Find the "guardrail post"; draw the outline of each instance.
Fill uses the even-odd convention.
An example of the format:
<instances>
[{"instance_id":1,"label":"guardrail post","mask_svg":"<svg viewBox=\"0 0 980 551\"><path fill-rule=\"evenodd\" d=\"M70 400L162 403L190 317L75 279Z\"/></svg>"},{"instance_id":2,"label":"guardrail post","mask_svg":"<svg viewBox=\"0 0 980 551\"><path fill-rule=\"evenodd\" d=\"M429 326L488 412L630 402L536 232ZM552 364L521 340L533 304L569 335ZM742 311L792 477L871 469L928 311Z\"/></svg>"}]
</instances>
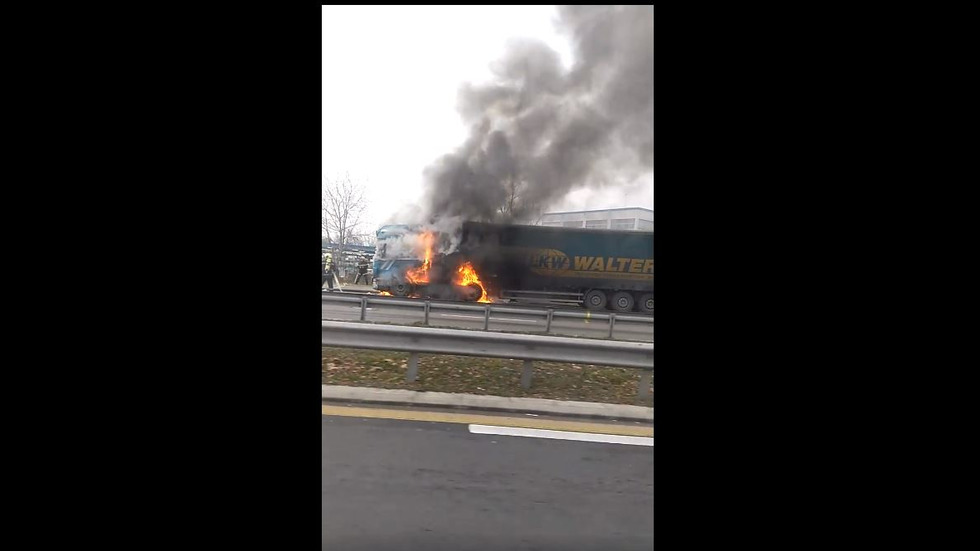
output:
<instances>
[{"instance_id":1,"label":"guardrail post","mask_svg":"<svg viewBox=\"0 0 980 551\"><path fill-rule=\"evenodd\" d=\"M429 321L430 304L430 300L426 300L424 304L424 325L428 325Z\"/></svg>"},{"instance_id":2,"label":"guardrail post","mask_svg":"<svg viewBox=\"0 0 980 551\"><path fill-rule=\"evenodd\" d=\"M525 360L523 366L522 374L521 379L521 386L525 389L529 389L530 387L533 373L532 360Z\"/></svg>"},{"instance_id":3,"label":"guardrail post","mask_svg":"<svg viewBox=\"0 0 980 551\"><path fill-rule=\"evenodd\" d=\"M489 321L490 313L490 306L485 306L485 313L484 326L483 330L486 331L488 330Z\"/></svg>"},{"instance_id":4,"label":"guardrail post","mask_svg":"<svg viewBox=\"0 0 980 551\"><path fill-rule=\"evenodd\" d=\"M646 400L650 398L650 393L649 389L652 378L652 371L646 370L642 370L640 380L638 386L638 391L637 395L640 400Z\"/></svg>"},{"instance_id":5,"label":"guardrail post","mask_svg":"<svg viewBox=\"0 0 980 551\"><path fill-rule=\"evenodd\" d=\"M365 321L366 313L366 309L368 297L363 297L362 296L361 303L360 321Z\"/></svg>"},{"instance_id":6,"label":"guardrail post","mask_svg":"<svg viewBox=\"0 0 980 551\"><path fill-rule=\"evenodd\" d=\"M418 364L419 356L417 352L411 352L409 358L408 365L408 369L406 375L406 382L413 382L417 379Z\"/></svg>"},{"instance_id":7,"label":"guardrail post","mask_svg":"<svg viewBox=\"0 0 980 551\"><path fill-rule=\"evenodd\" d=\"M613 334L613 330L615 322L615 318L616 314L614 313L610 313L609 316L609 331L608 338L612 340Z\"/></svg>"},{"instance_id":8,"label":"guardrail post","mask_svg":"<svg viewBox=\"0 0 980 551\"><path fill-rule=\"evenodd\" d=\"M547 316L546 333L550 333L550 329L553 317L554 312L554 308L549 308L547 314Z\"/></svg>"}]
</instances>

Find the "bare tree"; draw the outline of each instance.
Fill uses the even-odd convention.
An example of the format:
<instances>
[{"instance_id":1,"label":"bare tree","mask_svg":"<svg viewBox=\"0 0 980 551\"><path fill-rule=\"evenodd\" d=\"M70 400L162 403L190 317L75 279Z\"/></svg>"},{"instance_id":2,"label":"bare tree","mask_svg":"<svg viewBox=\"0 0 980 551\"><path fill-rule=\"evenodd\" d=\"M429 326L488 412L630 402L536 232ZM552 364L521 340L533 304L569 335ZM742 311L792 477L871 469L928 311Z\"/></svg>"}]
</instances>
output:
<instances>
[{"instance_id":1,"label":"bare tree","mask_svg":"<svg viewBox=\"0 0 980 551\"><path fill-rule=\"evenodd\" d=\"M360 226L362 217L367 206L364 187L353 182L346 172L343 176L334 178L327 178L322 188L322 227L323 233L342 253L349 244L353 244L361 238Z\"/></svg>"},{"instance_id":2,"label":"bare tree","mask_svg":"<svg viewBox=\"0 0 980 551\"><path fill-rule=\"evenodd\" d=\"M504 185L506 196L502 204L498 207L495 218L503 222L531 222L535 216L540 220L538 205L527 197L530 183L520 175L520 166L509 175ZM528 93L528 88L533 77L526 59L523 63L523 81L515 110L515 116L523 113ZM523 117L517 116L516 123L519 130L518 135L526 135Z\"/></svg>"},{"instance_id":3,"label":"bare tree","mask_svg":"<svg viewBox=\"0 0 980 551\"><path fill-rule=\"evenodd\" d=\"M348 241L348 244L358 245L365 246L373 245L375 240L375 236L373 234L365 232L359 232L351 235Z\"/></svg>"},{"instance_id":4,"label":"bare tree","mask_svg":"<svg viewBox=\"0 0 980 551\"><path fill-rule=\"evenodd\" d=\"M497 208L497 217L502 221L509 221L515 216L518 209L519 188L523 186L516 176L511 175L505 185L507 193L503 203Z\"/></svg>"},{"instance_id":5,"label":"bare tree","mask_svg":"<svg viewBox=\"0 0 980 551\"><path fill-rule=\"evenodd\" d=\"M527 198L528 186L527 181L515 175L511 175L505 185L507 194L501 206L497 208L496 216L497 220L504 222L528 222L532 220L539 210L536 203Z\"/></svg>"}]
</instances>

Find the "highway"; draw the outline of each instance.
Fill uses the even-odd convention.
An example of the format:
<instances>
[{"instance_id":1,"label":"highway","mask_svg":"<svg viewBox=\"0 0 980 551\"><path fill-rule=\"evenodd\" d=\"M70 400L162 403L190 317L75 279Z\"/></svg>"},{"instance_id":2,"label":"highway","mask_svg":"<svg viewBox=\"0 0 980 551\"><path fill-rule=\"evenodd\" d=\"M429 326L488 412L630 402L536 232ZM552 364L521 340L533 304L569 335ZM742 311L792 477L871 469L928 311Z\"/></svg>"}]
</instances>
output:
<instances>
[{"instance_id":1,"label":"highway","mask_svg":"<svg viewBox=\"0 0 980 551\"><path fill-rule=\"evenodd\" d=\"M428 412L410 408L395 409L324 406L322 421L322 548L372 551L393 550L462 551L475 550L648 550L653 548L653 427L636 423L600 424L596 421L574 423L516 415ZM541 438L538 434L556 437L619 439L617 443ZM595 436L581 431L595 425L620 436ZM577 431L547 432L564 426L576 425Z\"/></svg>"},{"instance_id":2,"label":"highway","mask_svg":"<svg viewBox=\"0 0 980 551\"><path fill-rule=\"evenodd\" d=\"M577 337L608 338L609 325L607 320L562 318L557 317L552 320L550 334ZM425 319L421 302L416 306L405 306L373 304L366 309L365 321L411 325ZM544 334L547 323L545 317L509 312L491 312L489 330L494 331L529 332ZM484 314L474 311L441 311L434 309L429 314L429 326L482 330L484 326ZM614 326L613 339L654 342L654 324L618 322ZM322 319L328 320L347 321L360 319L360 305L353 303L324 303L322 305Z\"/></svg>"}]
</instances>

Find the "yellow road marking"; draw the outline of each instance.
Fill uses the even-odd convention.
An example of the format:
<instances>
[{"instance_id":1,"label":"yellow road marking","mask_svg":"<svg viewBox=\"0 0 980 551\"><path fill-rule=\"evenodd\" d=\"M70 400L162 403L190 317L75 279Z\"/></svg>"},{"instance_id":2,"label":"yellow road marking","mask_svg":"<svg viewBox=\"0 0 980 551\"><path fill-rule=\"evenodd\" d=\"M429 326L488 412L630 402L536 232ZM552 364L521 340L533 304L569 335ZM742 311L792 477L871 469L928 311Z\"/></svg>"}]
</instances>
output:
<instances>
[{"instance_id":1,"label":"yellow road marking","mask_svg":"<svg viewBox=\"0 0 980 551\"><path fill-rule=\"evenodd\" d=\"M551 420L532 418L522 418L446 412L418 411L322 405L322 415L373 418L465 424L476 424L582 432L631 436L640 436L653 437L653 427L647 427L584 422Z\"/></svg>"}]
</instances>

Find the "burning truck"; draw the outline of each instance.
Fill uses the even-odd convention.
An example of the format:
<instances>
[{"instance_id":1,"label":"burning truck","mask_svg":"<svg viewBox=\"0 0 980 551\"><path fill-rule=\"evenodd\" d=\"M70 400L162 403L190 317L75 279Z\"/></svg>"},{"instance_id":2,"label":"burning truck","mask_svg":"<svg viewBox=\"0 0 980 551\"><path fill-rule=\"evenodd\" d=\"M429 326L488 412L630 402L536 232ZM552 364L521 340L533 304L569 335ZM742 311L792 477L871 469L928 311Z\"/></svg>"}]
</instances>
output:
<instances>
[{"instance_id":1,"label":"burning truck","mask_svg":"<svg viewBox=\"0 0 980 551\"><path fill-rule=\"evenodd\" d=\"M577 304L592 310L653 313L653 232L495 224L464 222L456 232L450 234L419 226L395 225L384 226L377 231L377 251L374 264L375 286L381 293L397 296L485 302L503 301Z\"/></svg>"},{"instance_id":2,"label":"burning truck","mask_svg":"<svg viewBox=\"0 0 980 551\"><path fill-rule=\"evenodd\" d=\"M444 252L450 248L451 235L418 226L388 225L378 230L374 266L375 280L374 287L384 295L466 301L491 302L486 289L478 277L472 264L460 252Z\"/></svg>"}]
</instances>

